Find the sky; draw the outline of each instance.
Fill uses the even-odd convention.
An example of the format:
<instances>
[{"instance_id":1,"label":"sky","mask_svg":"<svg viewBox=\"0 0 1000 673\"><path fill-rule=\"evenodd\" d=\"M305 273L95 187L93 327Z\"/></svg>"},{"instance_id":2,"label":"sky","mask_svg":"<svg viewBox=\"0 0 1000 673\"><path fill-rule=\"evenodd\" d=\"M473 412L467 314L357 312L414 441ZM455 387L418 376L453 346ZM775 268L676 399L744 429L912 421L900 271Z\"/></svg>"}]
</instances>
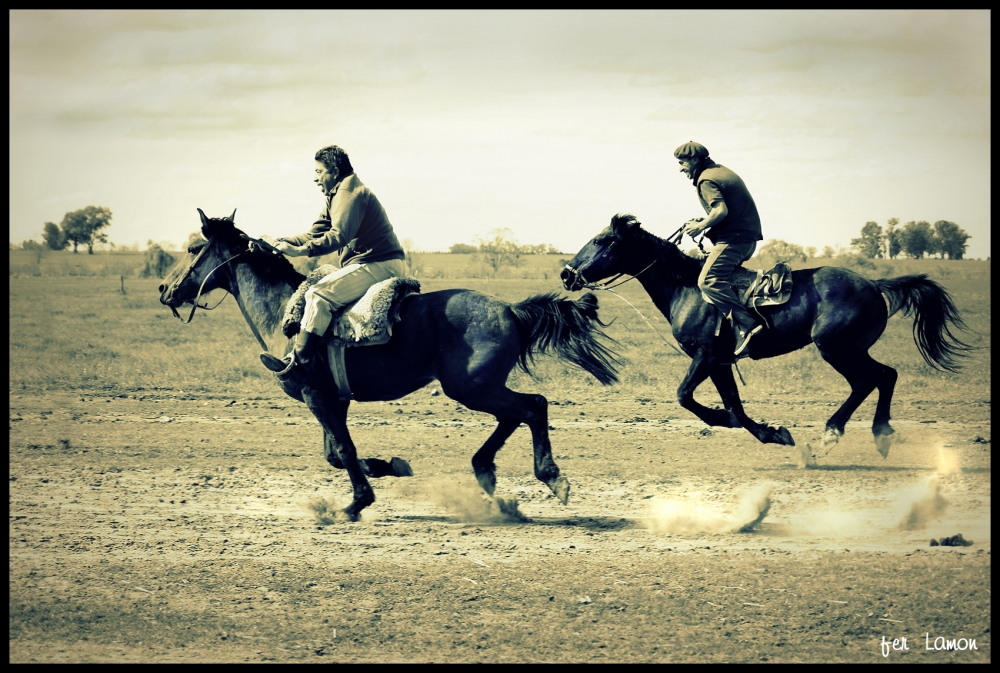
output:
<instances>
[{"instance_id":1,"label":"sky","mask_svg":"<svg viewBox=\"0 0 1000 673\"><path fill-rule=\"evenodd\" d=\"M672 150L690 139L706 145L715 160L740 174L757 203L765 236L806 246L849 246L866 221L951 220L971 234L967 257L990 256L990 15L988 11L384 11L10 11L10 240L39 239L44 223L87 205L106 206L114 213L108 237L121 246L160 240L180 245L199 227L197 207L216 218L237 209L236 224L250 234L291 235L306 232L324 203L313 181L315 150L334 143L348 152L357 174L381 201L400 239L423 251L445 250L507 227L521 244L550 244L574 254L618 212L633 212L650 232L667 237L687 219L704 215L692 186L679 171Z\"/></svg>"}]
</instances>

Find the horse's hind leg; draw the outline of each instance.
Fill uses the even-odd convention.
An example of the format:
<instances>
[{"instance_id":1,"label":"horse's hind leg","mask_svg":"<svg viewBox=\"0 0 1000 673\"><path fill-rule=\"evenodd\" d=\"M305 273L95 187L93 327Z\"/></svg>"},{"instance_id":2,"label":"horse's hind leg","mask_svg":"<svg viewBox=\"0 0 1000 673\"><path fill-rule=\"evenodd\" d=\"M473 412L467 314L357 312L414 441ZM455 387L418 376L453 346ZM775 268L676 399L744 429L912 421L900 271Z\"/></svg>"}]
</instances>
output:
<instances>
[{"instance_id":1,"label":"horse's hind leg","mask_svg":"<svg viewBox=\"0 0 1000 673\"><path fill-rule=\"evenodd\" d=\"M851 387L851 392L848 398L827 422L822 447L828 450L837 443L843 434L846 423L857 409L876 387L882 376L882 370L887 368L876 361L866 352L830 352L819 347L820 354L831 366L847 380ZM888 404L884 411L888 416Z\"/></svg>"},{"instance_id":2,"label":"horse's hind leg","mask_svg":"<svg viewBox=\"0 0 1000 673\"><path fill-rule=\"evenodd\" d=\"M895 432L889 423L891 402L893 397L895 384L898 377L896 370L873 360L881 368L877 375L878 400L872 428L877 450L886 459L891 445L891 435Z\"/></svg>"},{"instance_id":3,"label":"horse's hind leg","mask_svg":"<svg viewBox=\"0 0 1000 673\"><path fill-rule=\"evenodd\" d=\"M491 496L494 494L496 481L495 471L496 467L494 462L497 452L501 449L505 442L521 423L520 420L497 417L499 425L472 458L472 464L477 481L486 493Z\"/></svg>"},{"instance_id":4,"label":"horse's hind leg","mask_svg":"<svg viewBox=\"0 0 1000 673\"><path fill-rule=\"evenodd\" d=\"M794 439L785 427L768 425L755 422L747 415L743 407L735 381L731 367L727 365L721 365L714 368L711 373L711 378L721 397L727 410L739 420L741 425L762 443L772 443L791 446L795 445Z\"/></svg>"},{"instance_id":5,"label":"horse's hind leg","mask_svg":"<svg viewBox=\"0 0 1000 673\"><path fill-rule=\"evenodd\" d=\"M470 394L467 399L464 395L454 398L472 409L492 414L500 420L500 425L472 460L474 469L483 469L482 476L477 470L477 477L482 485L484 477L491 487L495 485L493 458L504 442L521 422L528 425L532 434L534 454L534 469L536 478L545 483L564 505L568 500L570 486L568 480L560 475L560 471L553 458L548 432L547 399L542 395L517 393L505 387L486 395ZM493 492L484 485L483 489L489 493Z\"/></svg>"},{"instance_id":6,"label":"horse's hind leg","mask_svg":"<svg viewBox=\"0 0 1000 673\"><path fill-rule=\"evenodd\" d=\"M362 510L375 501L374 493L357 458L357 452L349 433L346 421L347 402L337 400L335 396L310 387L304 387L303 392L304 401L330 437L330 442L324 442L325 448L332 448L338 456L340 465L347 470L353 489L353 501L343 512L349 521L358 521ZM334 467L338 466L328 455L328 459Z\"/></svg>"}]
</instances>

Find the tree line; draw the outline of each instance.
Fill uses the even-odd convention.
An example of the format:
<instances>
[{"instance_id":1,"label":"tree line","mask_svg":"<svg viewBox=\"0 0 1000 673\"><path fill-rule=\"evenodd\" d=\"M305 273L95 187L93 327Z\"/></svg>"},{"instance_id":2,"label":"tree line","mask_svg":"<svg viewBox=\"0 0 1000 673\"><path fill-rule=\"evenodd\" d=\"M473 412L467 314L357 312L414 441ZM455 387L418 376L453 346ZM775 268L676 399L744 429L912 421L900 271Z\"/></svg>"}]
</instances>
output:
<instances>
[{"instance_id":1,"label":"tree line","mask_svg":"<svg viewBox=\"0 0 1000 673\"><path fill-rule=\"evenodd\" d=\"M879 258L897 258L901 253L916 259L922 258L926 254L930 255L937 254L943 259L963 259L968 246L966 242L971 236L955 223L943 220L936 221L933 226L927 221L910 221L900 227L898 218L890 218L884 230L877 222L869 221L862 227L859 237L851 240L851 246L860 254L870 259Z\"/></svg>"}]
</instances>

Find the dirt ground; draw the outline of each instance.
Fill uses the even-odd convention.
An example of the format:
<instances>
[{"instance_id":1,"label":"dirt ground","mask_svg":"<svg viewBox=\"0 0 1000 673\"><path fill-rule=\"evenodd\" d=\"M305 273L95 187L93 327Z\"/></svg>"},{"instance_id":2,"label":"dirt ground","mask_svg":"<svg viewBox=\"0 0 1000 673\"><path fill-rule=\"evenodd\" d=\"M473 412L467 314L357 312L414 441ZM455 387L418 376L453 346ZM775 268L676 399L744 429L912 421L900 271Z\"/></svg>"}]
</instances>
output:
<instances>
[{"instance_id":1,"label":"dirt ground","mask_svg":"<svg viewBox=\"0 0 1000 673\"><path fill-rule=\"evenodd\" d=\"M142 394L108 398L60 394L10 397L9 532L10 662L325 661L865 661L986 662L991 660L990 407L988 400L925 401L901 395L893 409L898 442L883 461L870 436L871 400L860 409L839 445L812 469L798 469L799 449L761 445L742 430L708 429L672 401L591 388L550 401L551 436L557 461L573 485L568 506L562 506L532 474L529 432L521 427L498 456L498 497L515 500L527 521L505 521L478 494L468 460L492 430L491 418L464 409L429 387L399 402L355 404L349 420L361 455L409 459L414 478L373 480L377 501L357 524L321 525L322 506L348 503L349 479L323 461L320 428L302 404L278 397L257 400ZM747 405L751 416L787 425L801 446L818 444L831 404L779 395ZM761 510L741 511L768 492L770 508L752 532L733 532ZM934 650L939 638L975 640L975 650ZM930 540L960 533L974 544L965 547L929 546Z\"/></svg>"}]
</instances>

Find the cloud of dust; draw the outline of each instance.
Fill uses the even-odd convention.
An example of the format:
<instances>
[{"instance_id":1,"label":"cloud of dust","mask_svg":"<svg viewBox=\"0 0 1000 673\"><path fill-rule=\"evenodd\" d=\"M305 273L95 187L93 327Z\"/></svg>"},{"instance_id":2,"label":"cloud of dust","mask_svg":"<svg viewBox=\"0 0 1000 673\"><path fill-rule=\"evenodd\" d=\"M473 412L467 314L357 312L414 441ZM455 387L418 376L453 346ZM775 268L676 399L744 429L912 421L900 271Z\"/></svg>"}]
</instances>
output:
<instances>
[{"instance_id":1,"label":"cloud of dust","mask_svg":"<svg viewBox=\"0 0 1000 673\"><path fill-rule=\"evenodd\" d=\"M521 512L516 498L491 497L485 494L476 481L434 479L434 480L413 479L406 482L404 492L410 497L431 502L444 509L452 516L466 523L509 523L526 522L531 520Z\"/></svg>"},{"instance_id":2,"label":"cloud of dust","mask_svg":"<svg viewBox=\"0 0 1000 673\"><path fill-rule=\"evenodd\" d=\"M935 474L917 484L901 489L893 505L903 514L897 528L904 530L917 530L925 528L929 523L943 515L947 508L948 502L941 494L941 487L939 475Z\"/></svg>"},{"instance_id":3,"label":"cloud of dust","mask_svg":"<svg viewBox=\"0 0 1000 673\"><path fill-rule=\"evenodd\" d=\"M763 521L769 511L774 485L769 482L755 487L740 499L733 512L726 512L714 506L707 506L691 501L657 500L651 504L648 520L648 526L652 531L662 533L722 533L743 532L751 530Z\"/></svg>"},{"instance_id":4,"label":"cloud of dust","mask_svg":"<svg viewBox=\"0 0 1000 673\"><path fill-rule=\"evenodd\" d=\"M961 469L957 452L941 447L938 448L937 463L937 474L944 476L959 473Z\"/></svg>"},{"instance_id":5,"label":"cloud of dust","mask_svg":"<svg viewBox=\"0 0 1000 673\"><path fill-rule=\"evenodd\" d=\"M343 507L335 503L334 499L318 498L307 503L307 508L312 511L319 525L330 525L338 522L337 513Z\"/></svg>"}]
</instances>

